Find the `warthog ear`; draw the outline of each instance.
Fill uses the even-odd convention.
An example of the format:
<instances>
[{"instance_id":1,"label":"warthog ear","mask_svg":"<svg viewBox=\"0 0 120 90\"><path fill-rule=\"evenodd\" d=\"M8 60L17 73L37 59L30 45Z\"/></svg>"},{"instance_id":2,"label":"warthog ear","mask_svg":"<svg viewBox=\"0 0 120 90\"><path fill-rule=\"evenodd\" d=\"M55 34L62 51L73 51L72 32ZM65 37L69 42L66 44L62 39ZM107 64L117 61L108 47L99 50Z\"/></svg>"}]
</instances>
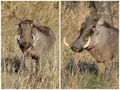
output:
<instances>
[{"instance_id":1,"label":"warthog ear","mask_svg":"<svg viewBox=\"0 0 120 90\"><path fill-rule=\"evenodd\" d=\"M11 17L13 21L13 23L17 25L20 24L21 20L18 18L16 16L14 11L11 12Z\"/></svg>"},{"instance_id":2,"label":"warthog ear","mask_svg":"<svg viewBox=\"0 0 120 90\"><path fill-rule=\"evenodd\" d=\"M36 19L33 19L33 23L31 24L33 24L33 28L32 32L35 36L37 29L37 27L40 26L38 19L34 18Z\"/></svg>"},{"instance_id":3,"label":"warthog ear","mask_svg":"<svg viewBox=\"0 0 120 90\"><path fill-rule=\"evenodd\" d=\"M15 17L13 17L13 20L14 24L18 25L22 22L21 21L19 18Z\"/></svg>"},{"instance_id":4,"label":"warthog ear","mask_svg":"<svg viewBox=\"0 0 120 90\"><path fill-rule=\"evenodd\" d=\"M33 19L33 24L36 26L40 26L40 24L38 20L39 19L34 18L36 19Z\"/></svg>"}]
</instances>

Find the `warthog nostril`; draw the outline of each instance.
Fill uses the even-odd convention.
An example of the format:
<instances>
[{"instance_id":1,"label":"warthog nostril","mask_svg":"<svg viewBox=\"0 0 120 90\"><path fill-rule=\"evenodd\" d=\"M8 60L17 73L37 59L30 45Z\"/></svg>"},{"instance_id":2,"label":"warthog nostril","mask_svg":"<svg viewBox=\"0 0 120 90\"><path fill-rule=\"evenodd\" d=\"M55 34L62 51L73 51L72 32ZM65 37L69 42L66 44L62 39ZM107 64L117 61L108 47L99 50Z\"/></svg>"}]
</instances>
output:
<instances>
[{"instance_id":1,"label":"warthog nostril","mask_svg":"<svg viewBox=\"0 0 120 90\"><path fill-rule=\"evenodd\" d=\"M28 49L31 45L31 43L27 42L22 42L21 45L23 48Z\"/></svg>"}]
</instances>

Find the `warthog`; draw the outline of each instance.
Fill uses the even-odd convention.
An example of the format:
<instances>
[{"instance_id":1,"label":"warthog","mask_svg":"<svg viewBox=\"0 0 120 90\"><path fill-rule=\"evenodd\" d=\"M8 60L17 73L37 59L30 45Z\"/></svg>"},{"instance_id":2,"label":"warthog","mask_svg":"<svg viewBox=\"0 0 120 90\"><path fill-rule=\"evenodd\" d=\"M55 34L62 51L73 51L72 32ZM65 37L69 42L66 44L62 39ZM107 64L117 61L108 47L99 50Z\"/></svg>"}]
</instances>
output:
<instances>
[{"instance_id":1,"label":"warthog","mask_svg":"<svg viewBox=\"0 0 120 90\"><path fill-rule=\"evenodd\" d=\"M84 50L87 50L96 60L98 68L99 73L102 74L106 71L111 71L111 69L113 62L113 58L115 58L118 52L119 33L118 29L117 29L110 25L105 21L104 20L101 16L101 18L95 17L93 18L89 17L85 19L84 23L82 23L79 35L71 44L68 44L65 39L65 37L63 38L64 42L64 44L70 48L75 52L80 52Z\"/></svg>"},{"instance_id":2,"label":"warthog","mask_svg":"<svg viewBox=\"0 0 120 90\"><path fill-rule=\"evenodd\" d=\"M22 20L18 18L14 15L13 19L14 23L18 26L18 34L17 41L22 52L23 52L24 56L28 56L32 57L32 59L36 60L37 63L39 63L42 58L45 58L43 57L48 55L47 54L54 44L55 42L55 36L53 32L49 27L45 26L39 26L35 25L35 23L31 20Z\"/></svg>"}]
</instances>

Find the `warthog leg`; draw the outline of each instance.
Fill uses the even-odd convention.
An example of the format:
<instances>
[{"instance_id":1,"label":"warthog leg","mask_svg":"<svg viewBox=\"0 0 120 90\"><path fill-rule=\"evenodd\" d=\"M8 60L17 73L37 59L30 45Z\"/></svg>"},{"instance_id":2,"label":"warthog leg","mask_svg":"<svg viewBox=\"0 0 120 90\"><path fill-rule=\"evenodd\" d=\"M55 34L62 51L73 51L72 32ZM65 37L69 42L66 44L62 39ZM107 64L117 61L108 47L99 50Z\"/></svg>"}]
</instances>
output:
<instances>
[{"instance_id":1,"label":"warthog leg","mask_svg":"<svg viewBox=\"0 0 120 90\"><path fill-rule=\"evenodd\" d=\"M107 79L108 80L112 80L113 82L117 82L117 80L115 74L113 69L112 71L113 61L111 60L109 60L104 63L97 63L99 74L102 80Z\"/></svg>"},{"instance_id":2,"label":"warthog leg","mask_svg":"<svg viewBox=\"0 0 120 90\"><path fill-rule=\"evenodd\" d=\"M102 75L105 71L105 64L103 63L97 63L97 64L99 75Z\"/></svg>"},{"instance_id":3,"label":"warthog leg","mask_svg":"<svg viewBox=\"0 0 120 90\"><path fill-rule=\"evenodd\" d=\"M116 82L117 80L115 74L114 69L112 69L113 65L113 61L111 60L107 61L105 63L107 71L105 72L107 72L107 76L109 76L108 80L109 79L113 79L111 80Z\"/></svg>"},{"instance_id":4,"label":"warthog leg","mask_svg":"<svg viewBox=\"0 0 120 90\"><path fill-rule=\"evenodd\" d=\"M22 73L23 68L24 70L25 64L25 60L26 56L23 56L21 60L21 63L20 68L18 73L19 75L21 71Z\"/></svg>"},{"instance_id":5,"label":"warthog leg","mask_svg":"<svg viewBox=\"0 0 120 90\"><path fill-rule=\"evenodd\" d=\"M39 69L40 64L39 66L40 58L38 55L37 50L33 47L31 47L26 50L27 52L32 58L33 59L35 60L35 72L38 73Z\"/></svg>"},{"instance_id":6,"label":"warthog leg","mask_svg":"<svg viewBox=\"0 0 120 90\"><path fill-rule=\"evenodd\" d=\"M106 60L105 64L108 72L111 72L113 64L113 61L111 60L107 61Z\"/></svg>"}]
</instances>

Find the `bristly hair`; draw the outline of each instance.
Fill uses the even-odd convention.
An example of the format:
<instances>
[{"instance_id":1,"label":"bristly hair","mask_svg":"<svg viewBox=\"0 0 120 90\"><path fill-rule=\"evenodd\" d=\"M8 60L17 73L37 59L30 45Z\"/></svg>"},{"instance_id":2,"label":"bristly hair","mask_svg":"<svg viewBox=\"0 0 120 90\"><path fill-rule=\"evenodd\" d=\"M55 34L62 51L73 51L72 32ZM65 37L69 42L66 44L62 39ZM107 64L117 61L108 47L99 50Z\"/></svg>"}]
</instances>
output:
<instances>
[{"instance_id":1,"label":"bristly hair","mask_svg":"<svg viewBox=\"0 0 120 90\"><path fill-rule=\"evenodd\" d=\"M47 36L51 35L49 33L50 28L46 26L38 26L34 25L35 28L40 32Z\"/></svg>"}]
</instances>

